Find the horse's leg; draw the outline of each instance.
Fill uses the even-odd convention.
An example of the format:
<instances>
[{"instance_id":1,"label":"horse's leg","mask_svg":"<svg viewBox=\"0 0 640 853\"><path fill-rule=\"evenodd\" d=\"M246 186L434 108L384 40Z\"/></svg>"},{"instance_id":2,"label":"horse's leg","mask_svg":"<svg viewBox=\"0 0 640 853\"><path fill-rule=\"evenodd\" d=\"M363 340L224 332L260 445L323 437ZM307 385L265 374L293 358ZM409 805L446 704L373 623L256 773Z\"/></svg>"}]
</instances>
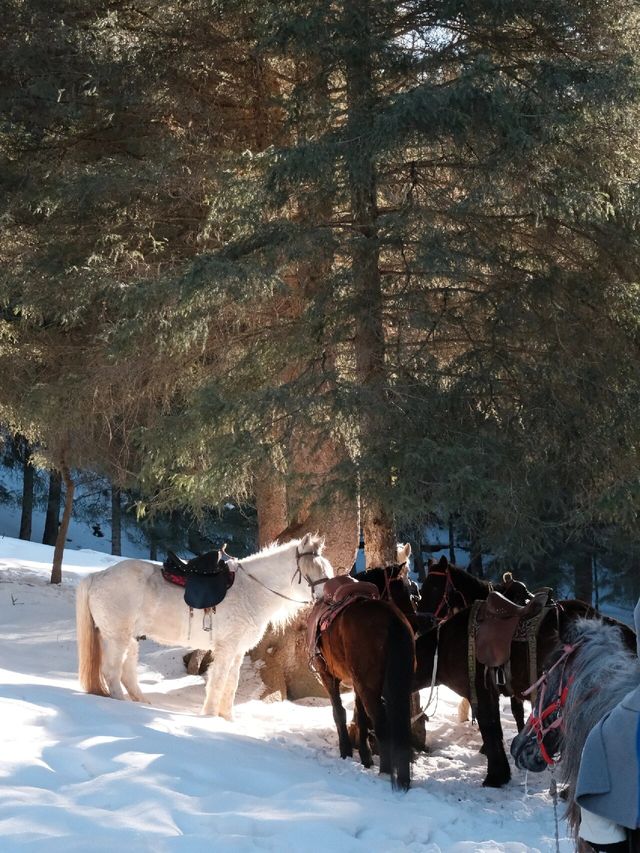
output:
<instances>
[{"instance_id":1,"label":"horse's leg","mask_svg":"<svg viewBox=\"0 0 640 853\"><path fill-rule=\"evenodd\" d=\"M102 632L101 636L102 648L102 673L108 688L109 695L113 698L124 700L126 698L121 684L123 665L128 646L128 638L124 640L117 638L105 636Z\"/></svg>"},{"instance_id":2,"label":"horse's leg","mask_svg":"<svg viewBox=\"0 0 640 853\"><path fill-rule=\"evenodd\" d=\"M346 722L347 716L340 695L340 680L332 675L328 670L322 661L322 659L318 657L315 662L316 669L331 700L334 720L338 734L340 755L342 759L353 756L353 750Z\"/></svg>"},{"instance_id":3,"label":"horse's leg","mask_svg":"<svg viewBox=\"0 0 640 853\"><path fill-rule=\"evenodd\" d=\"M227 680L220 702L220 716L228 720L233 720L233 707L238 685L241 667L245 654L241 652L234 657L227 676Z\"/></svg>"},{"instance_id":4,"label":"horse's leg","mask_svg":"<svg viewBox=\"0 0 640 853\"><path fill-rule=\"evenodd\" d=\"M369 731L370 723L369 718L361 701L357 692L355 695L355 709L354 713L357 721L358 743L358 749L361 761L364 767L369 768L373 763L371 751L369 744Z\"/></svg>"},{"instance_id":5,"label":"horse's leg","mask_svg":"<svg viewBox=\"0 0 640 853\"><path fill-rule=\"evenodd\" d=\"M132 638L129 643L123 665L122 672L122 681L131 699L140 702L147 702L142 693L137 678L137 671L139 648L138 640Z\"/></svg>"},{"instance_id":6,"label":"horse's leg","mask_svg":"<svg viewBox=\"0 0 640 853\"><path fill-rule=\"evenodd\" d=\"M482 675L476 680L478 702L477 715L478 725L482 736L484 749L488 764L486 777L483 782L483 786L492 787L500 787L508 782L511 777L510 767L506 756L500 719L499 706L499 698L497 692L486 687L483 683Z\"/></svg>"},{"instance_id":7,"label":"horse's leg","mask_svg":"<svg viewBox=\"0 0 640 853\"><path fill-rule=\"evenodd\" d=\"M376 739L380 760L379 773L391 773L391 757L390 734L387 714L382 696L371 690L360 680L354 677L354 689L361 702L368 727L372 724Z\"/></svg>"},{"instance_id":8,"label":"horse's leg","mask_svg":"<svg viewBox=\"0 0 640 853\"><path fill-rule=\"evenodd\" d=\"M212 663L207 670L205 698L201 714L216 716L223 716L222 711L223 698L232 666L236 657L236 647L222 644L216 646Z\"/></svg>"},{"instance_id":9,"label":"horse's leg","mask_svg":"<svg viewBox=\"0 0 640 853\"><path fill-rule=\"evenodd\" d=\"M522 731L525 723L524 712L524 704L522 700L512 695L510 702L512 714L516 723L518 733Z\"/></svg>"},{"instance_id":10,"label":"horse's leg","mask_svg":"<svg viewBox=\"0 0 640 853\"><path fill-rule=\"evenodd\" d=\"M470 717L471 707L469 701L464 696L460 701L458 707L457 716L460 723L469 721Z\"/></svg>"}]
</instances>

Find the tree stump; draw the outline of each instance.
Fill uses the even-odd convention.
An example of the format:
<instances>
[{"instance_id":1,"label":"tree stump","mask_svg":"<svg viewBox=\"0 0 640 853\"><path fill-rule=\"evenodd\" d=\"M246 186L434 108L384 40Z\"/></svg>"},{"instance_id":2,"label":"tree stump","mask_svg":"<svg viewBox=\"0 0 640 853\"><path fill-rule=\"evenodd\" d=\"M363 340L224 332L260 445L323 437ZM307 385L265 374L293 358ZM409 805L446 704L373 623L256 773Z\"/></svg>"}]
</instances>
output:
<instances>
[{"instance_id":1,"label":"tree stump","mask_svg":"<svg viewBox=\"0 0 640 853\"><path fill-rule=\"evenodd\" d=\"M307 631L307 622L310 608L305 608L283 629L268 627L262 639L249 654L265 687L259 698L273 700L278 694L283 699L294 700L309 697L326 697L326 693L321 683L309 667L306 635ZM186 654L183 659L188 673L204 675L213 658L210 650L196 650Z\"/></svg>"}]
</instances>

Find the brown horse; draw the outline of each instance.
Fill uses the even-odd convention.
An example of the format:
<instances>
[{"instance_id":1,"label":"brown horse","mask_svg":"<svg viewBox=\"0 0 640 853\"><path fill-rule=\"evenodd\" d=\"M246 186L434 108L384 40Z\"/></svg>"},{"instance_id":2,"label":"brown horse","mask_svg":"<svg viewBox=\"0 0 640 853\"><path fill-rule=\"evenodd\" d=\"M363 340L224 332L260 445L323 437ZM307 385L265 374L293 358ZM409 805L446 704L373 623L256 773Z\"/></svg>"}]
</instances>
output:
<instances>
[{"instance_id":1,"label":"brown horse","mask_svg":"<svg viewBox=\"0 0 640 853\"><path fill-rule=\"evenodd\" d=\"M312 662L331 700L339 741L341 758L352 757L352 747L340 694L340 683L353 687L355 694L355 712L358 725L358 748L362 764L369 768L373 762L367 735L371 726L375 732L380 756L380 773L390 773L393 789L406 790L410 787L410 699L415 667L415 644L413 631L406 618L392 603L375 598L354 598L348 606L337 613L326 629L320 633Z\"/></svg>"},{"instance_id":2,"label":"brown horse","mask_svg":"<svg viewBox=\"0 0 640 853\"><path fill-rule=\"evenodd\" d=\"M471 701L468 660L469 640L469 610L465 609L456 613L416 640L416 669L414 689L421 689L431 685L435 657L437 652L436 684L442 684ZM511 773L505 750L499 707L499 693L491 679L485 678L484 667L476 661L475 674L475 686L477 698L477 720L483 742L483 751L487 759L487 773L483 786L500 787L509 781ZM602 617L590 606L579 600L560 601L555 608L548 611L540 624L537 635L536 668L539 676L542 672L542 664L576 619L598 617L621 628L626 642L630 649L635 649L635 634L629 627L612 619ZM511 647L510 665L511 677L510 685L512 694L521 699L531 682L530 664L526 642L514 642Z\"/></svg>"}]
</instances>

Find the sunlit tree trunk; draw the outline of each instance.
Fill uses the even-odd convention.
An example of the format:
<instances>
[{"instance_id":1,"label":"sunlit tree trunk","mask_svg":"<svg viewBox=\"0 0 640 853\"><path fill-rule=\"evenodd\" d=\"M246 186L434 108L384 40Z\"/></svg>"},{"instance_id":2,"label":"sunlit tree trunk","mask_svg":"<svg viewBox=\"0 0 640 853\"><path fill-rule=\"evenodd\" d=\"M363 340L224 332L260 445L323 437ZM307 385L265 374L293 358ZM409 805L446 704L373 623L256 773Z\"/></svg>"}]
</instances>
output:
<instances>
[{"instance_id":1,"label":"sunlit tree trunk","mask_svg":"<svg viewBox=\"0 0 640 853\"><path fill-rule=\"evenodd\" d=\"M353 49L346 53L346 71L348 122L354 126L354 141L347 147L346 154L352 221L354 232L351 251L351 268L356 307L354 340L357 377L362 391L360 431L366 467L360 473L362 525L364 535L367 567L389 564L395 558L396 540L392 512L388 502L391 481L387 463L385 418L386 406L385 348L382 312L382 284L379 266L377 187L376 169L369 141L373 138L376 98L372 65L372 35L369 28L370 0L351 0L344 5L345 30L354 33Z\"/></svg>"},{"instance_id":2,"label":"sunlit tree trunk","mask_svg":"<svg viewBox=\"0 0 640 853\"><path fill-rule=\"evenodd\" d=\"M256 477L254 486L258 525L258 547L262 548L276 539L288 527L286 489L284 481L273 466L269 466L265 464Z\"/></svg>"}]
</instances>

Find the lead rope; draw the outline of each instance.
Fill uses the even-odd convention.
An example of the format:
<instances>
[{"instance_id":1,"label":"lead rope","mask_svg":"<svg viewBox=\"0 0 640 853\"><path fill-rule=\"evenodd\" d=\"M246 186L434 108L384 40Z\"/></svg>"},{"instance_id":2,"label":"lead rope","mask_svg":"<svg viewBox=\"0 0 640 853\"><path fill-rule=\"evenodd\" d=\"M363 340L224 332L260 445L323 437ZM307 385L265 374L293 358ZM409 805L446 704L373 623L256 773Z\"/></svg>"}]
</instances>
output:
<instances>
[{"instance_id":1,"label":"lead rope","mask_svg":"<svg viewBox=\"0 0 640 853\"><path fill-rule=\"evenodd\" d=\"M555 828L555 833L556 853L560 853L559 830L558 805L558 799L557 784L555 776L555 766L550 767L551 773L550 793L551 793L553 804Z\"/></svg>"},{"instance_id":2,"label":"lead rope","mask_svg":"<svg viewBox=\"0 0 640 853\"><path fill-rule=\"evenodd\" d=\"M432 676L429 696L425 704L411 720L411 726L424 716L429 721L429 714L434 715L438 704L438 691L435 685L437 673L439 646L439 638L440 628L442 623L439 623L436 630L436 646L432 668ZM432 712L431 705L434 692L434 687L436 692L435 703Z\"/></svg>"}]
</instances>

